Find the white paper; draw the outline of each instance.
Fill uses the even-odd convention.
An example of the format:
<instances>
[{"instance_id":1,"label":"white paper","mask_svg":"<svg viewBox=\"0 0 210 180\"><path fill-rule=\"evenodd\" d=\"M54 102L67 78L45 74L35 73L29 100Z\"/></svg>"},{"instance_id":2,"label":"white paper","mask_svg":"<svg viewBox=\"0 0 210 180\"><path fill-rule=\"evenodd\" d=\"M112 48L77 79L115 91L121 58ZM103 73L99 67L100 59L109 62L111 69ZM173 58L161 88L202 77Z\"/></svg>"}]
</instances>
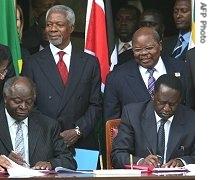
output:
<instances>
[{"instance_id":1,"label":"white paper","mask_svg":"<svg viewBox=\"0 0 210 180\"><path fill-rule=\"evenodd\" d=\"M39 176L44 176L45 174L33 169L30 169L19 165L10 159L8 157L4 156L6 159L10 161L11 165L11 167L7 169L7 171L9 175L10 178L15 178L16 176L16 178L20 177L24 178Z\"/></svg>"},{"instance_id":2,"label":"white paper","mask_svg":"<svg viewBox=\"0 0 210 180\"><path fill-rule=\"evenodd\" d=\"M99 177L118 177L116 176L121 177L137 177L141 176L141 170L135 169L131 170L133 169L113 169L111 170L93 170L94 176Z\"/></svg>"}]
</instances>

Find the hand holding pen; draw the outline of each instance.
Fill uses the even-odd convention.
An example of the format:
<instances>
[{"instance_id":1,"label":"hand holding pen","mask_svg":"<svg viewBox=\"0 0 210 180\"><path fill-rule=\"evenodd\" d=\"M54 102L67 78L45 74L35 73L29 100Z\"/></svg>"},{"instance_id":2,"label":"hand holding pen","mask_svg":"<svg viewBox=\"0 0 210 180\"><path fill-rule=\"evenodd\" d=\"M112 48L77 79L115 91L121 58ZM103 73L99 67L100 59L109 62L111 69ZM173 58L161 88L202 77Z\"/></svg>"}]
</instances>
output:
<instances>
[{"instance_id":1,"label":"hand holding pen","mask_svg":"<svg viewBox=\"0 0 210 180\"><path fill-rule=\"evenodd\" d=\"M13 161L18 164L26 167L30 167L30 165L21 157L22 156L17 153L13 151L11 151L8 157Z\"/></svg>"}]
</instances>

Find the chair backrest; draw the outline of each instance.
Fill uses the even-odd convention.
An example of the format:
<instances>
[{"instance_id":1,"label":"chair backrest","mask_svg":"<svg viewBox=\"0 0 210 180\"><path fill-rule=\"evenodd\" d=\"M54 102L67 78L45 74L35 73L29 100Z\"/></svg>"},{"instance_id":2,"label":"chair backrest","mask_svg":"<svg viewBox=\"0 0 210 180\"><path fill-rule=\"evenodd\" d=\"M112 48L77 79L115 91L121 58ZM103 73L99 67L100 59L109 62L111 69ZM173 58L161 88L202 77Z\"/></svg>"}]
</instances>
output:
<instances>
[{"instance_id":1,"label":"chair backrest","mask_svg":"<svg viewBox=\"0 0 210 180\"><path fill-rule=\"evenodd\" d=\"M106 123L106 149L107 169L112 169L111 156L110 158L112 148L112 144L113 140L116 136L118 132L118 126L120 125L121 119L111 119L113 120L108 120Z\"/></svg>"}]
</instances>

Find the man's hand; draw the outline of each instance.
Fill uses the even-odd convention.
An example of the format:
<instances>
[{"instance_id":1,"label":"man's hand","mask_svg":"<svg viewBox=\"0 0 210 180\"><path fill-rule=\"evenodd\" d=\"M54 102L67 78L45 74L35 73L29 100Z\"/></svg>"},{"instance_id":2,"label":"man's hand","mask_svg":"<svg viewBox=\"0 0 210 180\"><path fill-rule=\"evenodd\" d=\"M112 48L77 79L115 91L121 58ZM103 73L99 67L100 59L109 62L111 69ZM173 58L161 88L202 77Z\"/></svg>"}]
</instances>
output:
<instances>
[{"instance_id":1,"label":"man's hand","mask_svg":"<svg viewBox=\"0 0 210 180\"><path fill-rule=\"evenodd\" d=\"M163 168L167 167L170 168L176 167L180 167L184 166L184 165L180 159L173 159L168 162L162 165Z\"/></svg>"},{"instance_id":2,"label":"man's hand","mask_svg":"<svg viewBox=\"0 0 210 180\"><path fill-rule=\"evenodd\" d=\"M14 152L12 150L8 157L13 161L22 166L26 164L26 163L20 154L17 153L17 154Z\"/></svg>"},{"instance_id":3,"label":"man's hand","mask_svg":"<svg viewBox=\"0 0 210 180\"><path fill-rule=\"evenodd\" d=\"M33 169L40 170L51 170L52 168L51 163L49 162L44 161L41 161L37 162L33 168Z\"/></svg>"},{"instance_id":4,"label":"man's hand","mask_svg":"<svg viewBox=\"0 0 210 180\"><path fill-rule=\"evenodd\" d=\"M0 171L4 172L5 170L6 169L10 167L11 167L11 163L2 155L0 155Z\"/></svg>"},{"instance_id":5,"label":"man's hand","mask_svg":"<svg viewBox=\"0 0 210 180\"><path fill-rule=\"evenodd\" d=\"M140 161L140 164L151 165L149 166L157 167L159 163L159 160L157 156L155 155L149 154L151 155L149 155L145 158Z\"/></svg>"},{"instance_id":6,"label":"man's hand","mask_svg":"<svg viewBox=\"0 0 210 180\"><path fill-rule=\"evenodd\" d=\"M71 146L75 144L80 137L81 136L77 134L75 130L77 129L68 129L70 130L66 130L59 134L63 137L65 144L66 142L67 146Z\"/></svg>"}]
</instances>

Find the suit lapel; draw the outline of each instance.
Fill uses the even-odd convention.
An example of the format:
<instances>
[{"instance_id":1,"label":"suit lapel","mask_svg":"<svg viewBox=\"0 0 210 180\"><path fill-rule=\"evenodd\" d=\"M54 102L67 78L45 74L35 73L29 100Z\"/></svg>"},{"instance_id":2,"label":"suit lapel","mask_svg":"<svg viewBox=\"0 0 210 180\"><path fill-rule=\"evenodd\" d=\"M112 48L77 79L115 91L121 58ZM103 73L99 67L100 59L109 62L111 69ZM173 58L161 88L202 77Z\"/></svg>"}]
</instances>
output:
<instances>
[{"instance_id":1,"label":"suit lapel","mask_svg":"<svg viewBox=\"0 0 210 180\"><path fill-rule=\"evenodd\" d=\"M28 121L28 138L29 154L29 160L31 160L34 153L34 152L37 142L38 141L41 127L40 128L38 120L31 116L29 116Z\"/></svg>"},{"instance_id":2,"label":"suit lapel","mask_svg":"<svg viewBox=\"0 0 210 180\"><path fill-rule=\"evenodd\" d=\"M180 116L179 110L178 108L176 114L175 112L174 118L171 125L170 129L170 133L169 135L167 147L166 160L167 161L169 160L172 154L180 140L182 135L183 135L184 127L183 129L184 122L180 120L183 118Z\"/></svg>"},{"instance_id":3,"label":"suit lapel","mask_svg":"<svg viewBox=\"0 0 210 180\"><path fill-rule=\"evenodd\" d=\"M13 148L11 139L9 131L9 129L6 116L3 106L1 106L0 113L0 138L2 142L5 146L5 147L8 151L9 154Z\"/></svg>"},{"instance_id":4,"label":"suit lapel","mask_svg":"<svg viewBox=\"0 0 210 180\"><path fill-rule=\"evenodd\" d=\"M60 96L62 96L64 88L63 84L58 71L56 65L55 61L49 46L47 46L43 51L40 58L36 60L40 63L38 63L43 72L46 76L48 79L50 83L56 90Z\"/></svg>"},{"instance_id":5,"label":"suit lapel","mask_svg":"<svg viewBox=\"0 0 210 180\"><path fill-rule=\"evenodd\" d=\"M82 76L84 67L85 67L86 63L89 60L84 60L82 54L74 50L74 48L72 48L71 60L70 65L70 71L68 81L65 89L64 92L62 99L61 104L59 111L62 110L62 109L72 96L74 92L75 91L78 84L79 83Z\"/></svg>"},{"instance_id":6,"label":"suit lapel","mask_svg":"<svg viewBox=\"0 0 210 180\"><path fill-rule=\"evenodd\" d=\"M157 139L157 128L155 115L153 106L152 101L149 101L148 105L147 105L143 115L142 118L142 128L144 132L145 136L147 139L147 141L150 146L148 147L152 153L156 153Z\"/></svg>"},{"instance_id":7,"label":"suit lapel","mask_svg":"<svg viewBox=\"0 0 210 180\"><path fill-rule=\"evenodd\" d=\"M134 95L135 95L138 100L140 95L141 97L142 95L140 94L143 93L143 94L148 93L147 87L146 86L144 82L138 67L137 63L133 60L131 62L130 60L130 65L127 69L128 72L125 78L128 79L124 82L127 82L129 87L132 91ZM145 91L146 92L142 92L142 90L143 88ZM138 93L140 92L142 93Z\"/></svg>"}]
</instances>

